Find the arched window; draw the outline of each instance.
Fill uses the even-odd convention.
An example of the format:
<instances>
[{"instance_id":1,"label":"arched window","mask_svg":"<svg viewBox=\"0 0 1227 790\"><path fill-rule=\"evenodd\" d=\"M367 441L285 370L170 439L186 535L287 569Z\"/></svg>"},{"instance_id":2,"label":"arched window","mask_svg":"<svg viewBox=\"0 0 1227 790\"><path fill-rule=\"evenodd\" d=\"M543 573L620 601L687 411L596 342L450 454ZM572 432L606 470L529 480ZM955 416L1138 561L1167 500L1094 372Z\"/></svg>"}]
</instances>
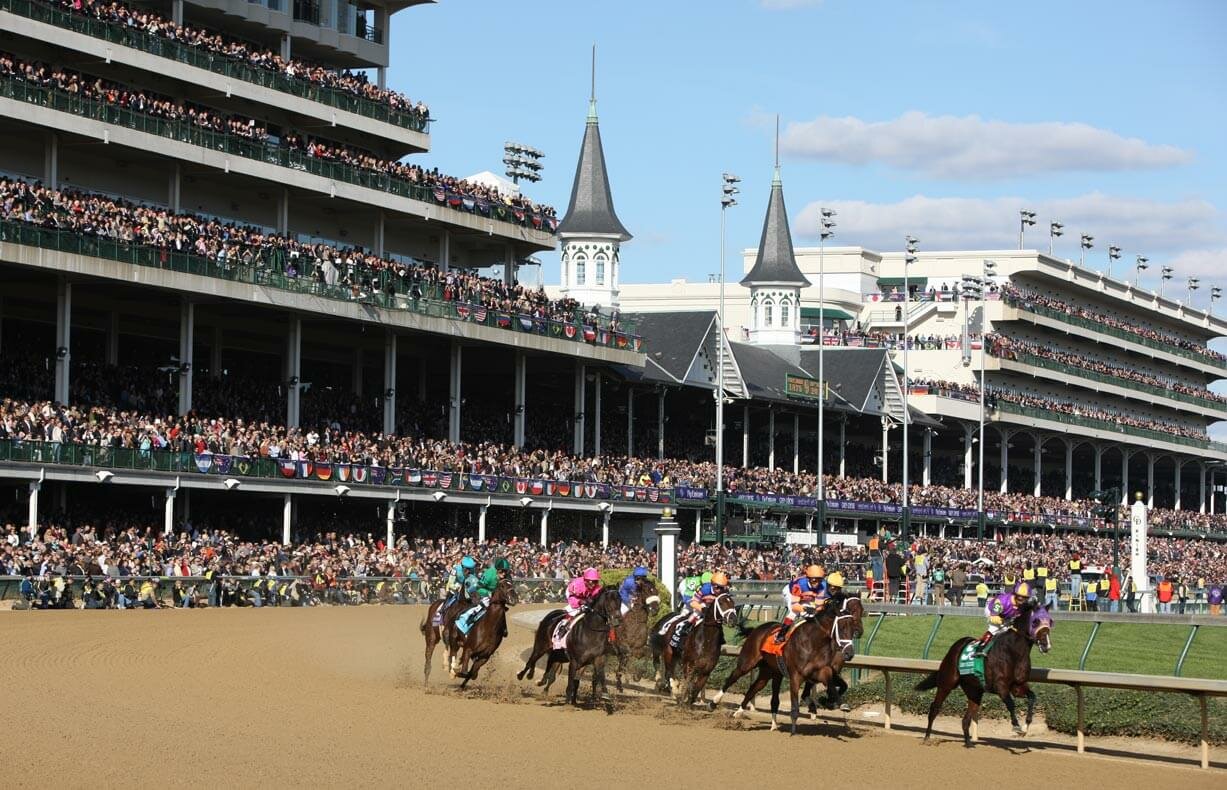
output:
<instances>
[{"instance_id":1,"label":"arched window","mask_svg":"<svg viewBox=\"0 0 1227 790\"><path fill-rule=\"evenodd\" d=\"M788 302L786 301L780 305L780 320L781 326L786 328L791 327L790 318L790 308Z\"/></svg>"},{"instance_id":2,"label":"arched window","mask_svg":"<svg viewBox=\"0 0 1227 790\"><path fill-rule=\"evenodd\" d=\"M763 304L763 316L762 327L771 327L773 320L773 305L769 300Z\"/></svg>"},{"instance_id":3,"label":"arched window","mask_svg":"<svg viewBox=\"0 0 1227 790\"><path fill-rule=\"evenodd\" d=\"M575 260L575 285L583 287L586 283L586 257L582 255L578 255Z\"/></svg>"},{"instance_id":4,"label":"arched window","mask_svg":"<svg viewBox=\"0 0 1227 790\"><path fill-rule=\"evenodd\" d=\"M599 255L595 258L596 270L596 284L599 286L605 286L606 259L604 255Z\"/></svg>"}]
</instances>

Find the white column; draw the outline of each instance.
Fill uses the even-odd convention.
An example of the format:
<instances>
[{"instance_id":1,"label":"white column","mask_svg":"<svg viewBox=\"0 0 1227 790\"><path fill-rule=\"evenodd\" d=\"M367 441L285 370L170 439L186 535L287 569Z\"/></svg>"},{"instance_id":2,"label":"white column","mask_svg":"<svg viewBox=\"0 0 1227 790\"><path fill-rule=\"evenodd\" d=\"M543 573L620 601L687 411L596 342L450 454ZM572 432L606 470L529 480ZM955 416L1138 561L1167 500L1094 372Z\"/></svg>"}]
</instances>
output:
<instances>
[{"instance_id":1,"label":"white column","mask_svg":"<svg viewBox=\"0 0 1227 790\"><path fill-rule=\"evenodd\" d=\"M701 533L702 525L702 509L696 509L695 514L695 526L694 543L696 546L701 544L702 537Z\"/></svg>"},{"instance_id":2,"label":"white column","mask_svg":"<svg viewBox=\"0 0 1227 790\"><path fill-rule=\"evenodd\" d=\"M486 541L487 531L487 520L488 506L486 505L479 506L478 531L477 539L479 543L483 543Z\"/></svg>"},{"instance_id":3,"label":"white column","mask_svg":"<svg viewBox=\"0 0 1227 790\"><path fill-rule=\"evenodd\" d=\"M600 456L601 452L602 403L602 372L598 369L595 373L595 378L593 436L594 439L593 450L593 456Z\"/></svg>"},{"instance_id":4,"label":"white column","mask_svg":"<svg viewBox=\"0 0 1227 790\"><path fill-rule=\"evenodd\" d=\"M461 429L462 386L462 347L458 341L452 340L450 348L449 365L449 419L448 438L451 443L456 444L460 443Z\"/></svg>"},{"instance_id":5,"label":"white column","mask_svg":"<svg viewBox=\"0 0 1227 790\"><path fill-rule=\"evenodd\" d=\"M775 410L772 408L768 408L768 429L769 441L768 464L769 470L774 471L775 467L775 446L776 442L775 421Z\"/></svg>"},{"instance_id":6,"label":"white column","mask_svg":"<svg viewBox=\"0 0 1227 790\"><path fill-rule=\"evenodd\" d=\"M1038 498L1042 495L1042 483L1041 479L1042 469L1042 446L1043 438L1037 434L1033 436L1034 441L1033 448L1033 474L1034 478L1033 495Z\"/></svg>"},{"instance_id":7,"label":"white column","mask_svg":"<svg viewBox=\"0 0 1227 790\"><path fill-rule=\"evenodd\" d=\"M976 436L977 426L970 424L963 424L964 436L964 459L963 463L964 479L964 489L971 490L973 486L973 478L974 448L973 439Z\"/></svg>"},{"instance_id":8,"label":"white column","mask_svg":"<svg viewBox=\"0 0 1227 790\"><path fill-rule=\"evenodd\" d=\"M1000 445L1000 466L1001 470L1000 493L1004 494L1008 493L1009 471L1008 463L1009 435L1007 432L1002 431L1000 434L1001 447Z\"/></svg>"},{"instance_id":9,"label":"white column","mask_svg":"<svg viewBox=\"0 0 1227 790\"><path fill-rule=\"evenodd\" d=\"M49 132L45 138L44 151L44 159L43 182L48 188L53 190L58 188L58 135L54 132Z\"/></svg>"},{"instance_id":10,"label":"white column","mask_svg":"<svg viewBox=\"0 0 1227 790\"><path fill-rule=\"evenodd\" d=\"M846 475L846 418L840 420L840 437L839 460L839 477L843 479ZM822 448L818 448L820 453Z\"/></svg>"},{"instance_id":11,"label":"white column","mask_svg":"<svg viewBox=\"0 0 1227 790\"><path fill-rule=\"evenodd\" d=\"M585 433L585 416L584 411L586 400L586 366L577 359L574 364L573 424L573 453L577 456L584 455Z\"/></svg>"},{"instance_id":12,"label":"white column","mask_svg":"<svg viewBox=\"0 0 1227 790\"><path fill-rule=\"evenodd\" d=\"M167 203L171 211L178 213L181 209L181 196L182 168L180 162L176 162L170 165L168 176L168 198Z\"/></svg>"},{"instance_id":13,"label":"white column","mask_svg":"<svg viewBox=\"0 0 1227 790\"><path fill-rule=\"evenodd\" d=\"M677 551L677 540L680 533L680 527L669 517L659 522L654 531L657 537L657 554L658 560L657 575L663 585L668 590L672 600L676 599L677 593L677 575L676 571Z\"/></svg>"},{"instance_id":14,"label":"white column","mask_svg":"<svg viewBox=\"0 0 1227 790\"><path fill-rule=\"evenodd\" d=\"M606 548L608 547L610 540L610 534L611 510L607 510L603 513L602 522L602 546Z\"/></svg>"},{"instance_id":15,"label":"white column","mask_svg":"<svg viewBox=\"0 0 1227 790\"><path fill-rule=\"evenodd\" d=\"M395 545L395 523L397 502L393 500L387 503L385 523L386 531L385 545L390 548Z\"/></svg>"},{"instance_id":16,"label":"white column","mask_svg":"<svg viewBox=\"0 0 1227 790\"><path fill-rule=\"evenodd\" d=\"M36 538L38 526L39 508L39 496L41 488L41 481L30 481L29 486L28 515L27 524L27 528L31 541Z\"/></svg>"},{"instance_id":17,"label":"white column","mask_svg":"<svg viewBox=\"0 0 1227 790\"><path fill-rule=\"evenodd\" d=\"M375 255L382 258L385 254L386 217L383 209L375 211L375 217L373 237L373 251Z\"/></svg>"},{"instance_id":18,"label":"white column","mask_svg":"<svg viewBox=\"0 0 1227 790\"><path fill-rule=\"evenodd\" d=\"M627 395L627 456L634 456L634 431L633 427L634 413L634 390L633 386L628 386Z\"/></svg>"},{"instance_id":19,"label":"white column","mask_svg":"<svg viewBox=\"0 0 1227 790\"><path fill-rule=\"evenodd\" d=\"M549 507L543 510L542 509L540 520L540 544L543 548L548 546L548 522L550 511Z\"/></svg>"},{"instance_id":20,"label":"white column","mask_svg":"<svg viewBox=\"0 0 1227 790\"><path fill-rule=\"evenodd\" d=\"M175 25L182 25L184 17L184 0L172 0L172 20Z\"/></svg>"},{"instance_id":21,"label":"white column","mask_svg":"<svg viewBox=\"0 0 1227 790\"><path fill-rule=\"evenodd\" d=\"M383 434L391 435L396 433L397 389L398 336L390 330L385 333L384 354L384 379L383 404Z\"/></svg>"},{"instance_id":22,"label":"white column","mask_svg":"<svg viewBox=\"0 0 1227 790\"><path fill-rule=\"evenodd\" d=\"M923 435L923 464L922 475L923 485L927 487L931 484L932 439L932 431L926 428Z\"/></svg>"},{"instance_id":23,"label":"white column","mask_svg":"<svg viewBox=\"0 0 1227 790\"><path fill-rule=\"evenodd\" d=\"M742 468L749 468L750 464L749 453L750 419L750 407L748 401L743 408L743 431L742 454Z\"/></svg>"},{"instance_id":24,"label":"white column","mask_svg":"<svg viewBox=\"0 0 1227 790\"><path fill-rule=\"evenodd\" d=\"M799 474L799 421L800 419L799 414L794 414L793 427L793 474Z\"/></svg>"},{"instance_id":25,"label":"white column","mask_svg":"<svg viewBox=\"0 0 1227 790\"><path fill-rule=\"evenodd\" d=\"M56 358L53 396L55 400L64 403L69 403L71 346L72 303L72 283L60 276L57 285L56 333Z\"/></svg>"},{"instance_id":26,"label":"white column","mask_svg":"<svg viewBox=\"0 0 1227 790\"><path fill-rule=\"evenodd\" d=\"M1206 513L1206 466L1204 462L1198 462L1199 474L1199 512L1203 514Z\"/></svg>"},{"instance_id":27,"label":"white column","mask_svg":"<svg viewBox=\"0 0 1227 790\"><path fill-rule=\"evenodd\" d=\"M283 497L283 520L282 541L283 545L290 545L291 541L291 536L293 516L293 495L286 493Z\"/></svg>"},{"instance_id":28,"label":"white column","mask_svg":"<svg viewBox=\"0 0 1227 790\"><path fill-rule=\"evenodd\" d=\"M1173 459L1174 469L1174 505L1173 509L1179 512L1182 508L1181 486L1182 480L1182 469L1184 462L1177 459Z\"/></svg>"},{"instance_id":29,"label":"white column","mask_svg":"<svg viewBox=\"0 0 1227 790\"><path fill-rule=\"evenodd\" d=\"M658 416L657 455L658 459L663 460L664 456L665 426L665 400L666 390L662 388L658 394Z\"/></svg>"},{"instance_id":30,"label":"white column","mask_svg":"<svg viewBox=\"0 0 1227 790\"><path fill-rule=\"evenodd\" d=\"M118 311L112 311L109 315L109 323L106 338L107 345L106 350L106 365L118 365L119 349L119 334L120 324Z\"/></svg>"},{"instance_id":31,"label":"white column","mask_svg":"<svg viewBox=\"0 0 1227 790\"><path fill-rule=\"evenodd\" d=\"M442 272L448 272L450 267L450 232L445 228L441 230L439 240L439 267Z\"/></svg>"},{"instance_id":32,"label":"white column","mask_svg":"<svg viewBox=\"0 0 1227 790\"><path fill-rule=\"evenodd\" d=\"M1154 482L1155 456L1148 453L1147 458L1147 509L1153 509L1154 505Z\"/></svg>"},{"instance_id":33,"label":"white column","mask_svg":"<svg viewBox=\"0 0 1227 790\"><path fill-rule=\"evenodd\" d=\"M169 536L174 534L174 511L176 492L174 488L165 488L163 534Z\"/></svg>"},{"instance_id":34,"label":"white column","mask_svg":"<svg viewBox=\"0 0 1227 790\"><path fill-rule=\"evenodd\" d=\"M1121 484L1122 506L1129 506L1131 500L1129 492L1129 462L1131 454L1128 450L1122 447L1121 450L1122 459Z\"/></svg>"},{"instance_id":35,"label":"white column","mask_svg":"<svg viewBox=\"0 0 1227 790\"><path fill-rule=\"evenodd\" d=\"M302 323L301 318L293 317L289 320L287 336L286 367L287 395L287 426L293 428L299 427L300 413L301 377L301 345Z\"/></svg>"},{"instance_id":36,"label":"white column","mask_svg":"<svg viewBox=\"0 0 1227 790\"><path fill-rule=\"evenodd\" d=\"M525 440L526 412L526 374L527 356L522 352L517 351L514 364L514 398L513 441L516 447L523 447Z\"/></svg>"},{"instance_id":37,"label":"white column","mask_svg":"<svg viewBox=\"0 0 1227 790\"><path fill-rule=\"evenodd\" d=\"M1216 515L1215 477L1215 468L1211 468L1209 471L1209 515Z\"/></svg>"},{"instance_id":38,"label":"white column","mask_svg":"<svg viewBox=\"0 0 1227 790\"><path fill-rule=\"evenodd\" d=\"M881 443L882 479L884 483L889 483L889 467L888 438L889 424L883 420L882 441Z\"/></svg>"},{"instance_id":39,"label":"white column","mask_svg":"<svg viewBox=\"0 0 1227 790\"><path fill-rule=\"evenodd\" d=\"M1065 497L1067 501L1072 501L1073 497L1073 457L1074 447L1072 441L1066 440L1065 445Z\"/></svg>"},{"instance_id":40,"label":"white column","mask_svg":"<svg viewBox=\"0 0 1227 790\"><path fill-rule=\"evenodd\" d=\"M180 370L179 375L179 397L178 404L179 414L186 414L193 409L193 374L194 322L194 305L189 298L185 297L181 303L179 349Z\"/></svg>"}]
</instances>

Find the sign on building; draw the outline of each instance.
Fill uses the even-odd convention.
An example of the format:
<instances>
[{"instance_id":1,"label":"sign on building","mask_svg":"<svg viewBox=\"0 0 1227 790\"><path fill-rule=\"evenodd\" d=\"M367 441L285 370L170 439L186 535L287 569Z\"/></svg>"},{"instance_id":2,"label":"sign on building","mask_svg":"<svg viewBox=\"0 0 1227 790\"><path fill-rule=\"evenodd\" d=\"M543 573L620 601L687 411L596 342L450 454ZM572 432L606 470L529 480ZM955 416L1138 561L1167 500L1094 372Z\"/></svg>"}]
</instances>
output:
<instances>
[{"instance_id":1,"label":"sign on building","mask_svg":"<svg viewBox=\"0 0 1227 790\"><path fill-rule=\"evenodd\" d=\"M817 379L791 374L785 374L785 392L788 397L797 399L817 401L829 399L829 386L825 386Z\"/></svg>"}]
</instances>

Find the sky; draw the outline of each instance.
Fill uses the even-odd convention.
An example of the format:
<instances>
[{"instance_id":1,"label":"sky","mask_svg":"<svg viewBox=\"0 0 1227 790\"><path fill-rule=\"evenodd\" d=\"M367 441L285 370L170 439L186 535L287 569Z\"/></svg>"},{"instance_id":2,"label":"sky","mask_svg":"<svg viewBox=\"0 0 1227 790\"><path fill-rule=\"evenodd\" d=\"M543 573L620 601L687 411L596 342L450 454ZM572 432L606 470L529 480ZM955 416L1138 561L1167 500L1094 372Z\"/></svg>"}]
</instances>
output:
<instances>
[{"instance_id":1,"label":"sky","mask_svg":"<svg viewBox=\"0 0 1227 790\"><path fill-rule=\"evenodd\" d=\"M432 107L432 151L418 159L460 176L502 168L502 145L512 139L546 152L543 182L525 187L527 195L565 211L587 110L592 44L597 44L596 98L617 213L636 238L622 248L624 282L659 282L678 277L702 281L719 267L719 190L722 171L742 177L740 204L728 212L729 266L739 265L734 251L757 244L770 187L776 114L780 116L782 176L796 244L815 244L818 206L839 212L834 244L898 251L906 234L918 236L922 250L1016 247L1020 207L1038 213L1026 246L1047 250L1049 222L1066 225L1055 254L1076 259L1081 232L1095 236L1087 266L1106 268L1108 244L1123 248L1116 272L1132 268L1138 254L1151 259L1142 281L1157 288L1160 266L1175 269L1167 294L1183 293L1187 276L1202 278L1193 304L1207 305L1210 285L1227 283L1227 2L1034 2L1022 4L864 0L706 0L508 3L502 0L443 0L403 11L393 17L389 85ZM546 283L558 281L557 254L546 254Z\"/></svg>"}]
</instances>

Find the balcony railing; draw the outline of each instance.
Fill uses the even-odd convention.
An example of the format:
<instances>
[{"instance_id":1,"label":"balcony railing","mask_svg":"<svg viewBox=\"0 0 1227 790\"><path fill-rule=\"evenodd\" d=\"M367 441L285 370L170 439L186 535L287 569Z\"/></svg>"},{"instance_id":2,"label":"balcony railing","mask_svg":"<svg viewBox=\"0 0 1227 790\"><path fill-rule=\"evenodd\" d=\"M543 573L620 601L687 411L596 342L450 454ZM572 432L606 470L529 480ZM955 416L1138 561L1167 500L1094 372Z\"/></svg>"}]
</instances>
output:
<instances>
[{"instance_id":1,"label":"balcony railing","mask_svg":"<svg viewBox=\"0 0 1227 790\"><path fill-rule=\"evenodd\" d=\"M1079 377L1105 384L1129 388L1155 396L1175 400L1216 410L1222 412L1227 412L1227 403L1207 397L1200 397L1176 390L1147 384L1122 377L1114 376L1048 359L1024 352L1011 351L1011 356L998 357L1007 362L1012 361L1043 368L1067 375ZM999 356L992 353L991 344L988 351L991 356Z\"/></svg>"},{"instance_id":2,"label":"balcony railing","mask_svg":"<svg viewBox=\"0 0 1227 790\"><path fill-rule=\"evenodd\" d=\"M440 286L420 284L421 297L411 295L415 284L388 271L373 272L370 290L321 282L314 264L304 259L288 261L283 250L249 248L250 260L218 260L125 241L4 220L0 220L0 241L107 259L140 266L244 283L320 297L402 311L594 345L637 351L642 349L642 338L625 330L632 325L620 323L616 329L603 315L592 322L580 311L559 321L497 310L486 306L442 299Z\"/></svg>"},{"instance_id":3,"label":"balcony railing","mask_svg":"<svg viewBox=\"0 0 1227 790\"><path fill-rule=\"evenodd\" d=\"M451 192L442 187L417 184L393 175L309 156L303 151L207 129L187 119L169 120L56 89L35 85L13 77L2 77L0 81L0 96L186 143L379 191L414 200L447 207L452 210L553 233L558 225L556 218L508 205Z\"/></svg>"},{"instance_id":4,"label":"balcony railing","mask_svg":"<svg viewBox=\"0 0 1227 790\"><path fill-rule=\"evenodd\" d=\"M1222 452L1227 452L1227 443L1213 441L1127 425L1114 422L1064 413L1052 410L1028 407L1001 399L996 399L993 408L998 411L1010 413L1030 418L1048 420L1102 431L1127 434L1144 438Z\"/></svg>"},{"instance_id":5,"label":"balcony railing","mask_svg":"<svg viewBox=\"0 0 1227 790\"><path fill-rule=\"evenodd\" d=\"M212 53L207 50L120 25L65 11L34 0L0 0L0 9L34 20L169 59L218 74L258 85L400 127L424 133L428 132L430 118L412 110L394 108L387 103L352 94L342 89L318 85L307 80L291 77L279 71L259 68L239 60ZM369 27L362 37L381 43L382 31Z\"/></svg>"},{"instance_id":6,"label":"balcony railing","mask_svg":"<svg viewBox=\"0 0 1227 790\"><path fill-rule=\"evenodd\" d=\"M1074 315L1048 308L1023 299L1019 299L1007 296L1005 300L1009 306L1057 320L1102 334L1114 337L1186 358L1205 364L1212 365L1227 369L1227 360L1204 354L1156 339L1151 338Z\"/></svg>"}]
</instances>

